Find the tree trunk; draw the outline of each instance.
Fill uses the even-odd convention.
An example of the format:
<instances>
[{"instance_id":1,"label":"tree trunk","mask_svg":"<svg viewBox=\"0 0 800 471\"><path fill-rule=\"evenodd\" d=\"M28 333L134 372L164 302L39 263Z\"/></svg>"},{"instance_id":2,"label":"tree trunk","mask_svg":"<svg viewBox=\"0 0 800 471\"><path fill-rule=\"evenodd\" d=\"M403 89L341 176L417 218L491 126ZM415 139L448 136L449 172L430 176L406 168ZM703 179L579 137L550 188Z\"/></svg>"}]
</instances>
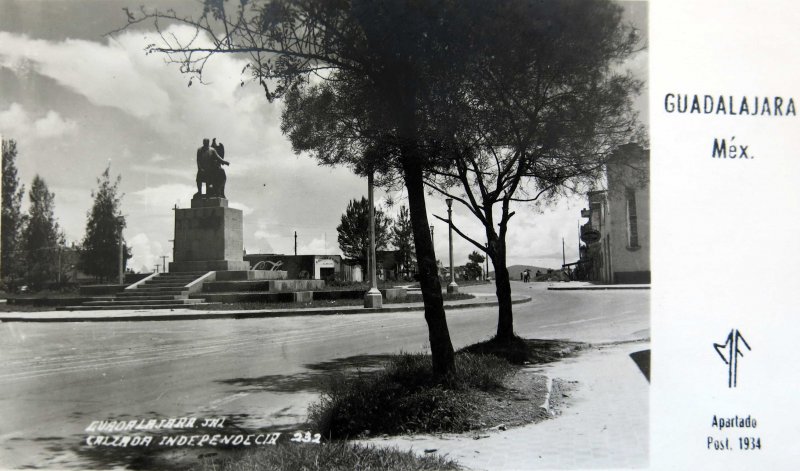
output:
<instances>
[{"instance_id":1,"label":"tree trunk","mask_svg":"<svg viewBox=\"0 0 800 471\"><path fill-rule=\"evenodd\" d=\"M498 321L496 339L502 342L507 342L514 338L512 302L509 272L507 266L505 241L497 239L495 242L495 256L491 258L495 269L496 294L498 301Z\"/></svg>"},{"instance_id":2,"label":"tree trunk","mask_svg":"<svg viewBox=\"0 0 800 471\"><path fill-rule=\"evenodd\" d=\"M434 249L430 234L426 208L422 169L419 164L419 160L414 149L404 149L402 157L402 164L408 197L410 217L415 241L419 278L425 311L425 318L428 326L434 374L441 376L452 370L454 363L454 351L449 334L443 302L442 292Z\"/></svg>"}]
</instances>

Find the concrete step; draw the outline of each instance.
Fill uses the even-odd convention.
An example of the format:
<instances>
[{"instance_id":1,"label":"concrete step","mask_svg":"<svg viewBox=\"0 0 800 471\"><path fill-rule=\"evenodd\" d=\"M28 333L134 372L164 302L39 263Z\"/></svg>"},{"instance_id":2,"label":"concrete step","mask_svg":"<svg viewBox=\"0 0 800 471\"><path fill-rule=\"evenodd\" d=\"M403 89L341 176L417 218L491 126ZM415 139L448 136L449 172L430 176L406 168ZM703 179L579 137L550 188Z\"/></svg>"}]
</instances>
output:
<instances>
[{"instance_id":1,"label":"concrete step","mask_svg":"<svg viewBox=\"0 0 800 471\"><path fill-rule=\"evenodd\" d=\"M174 278L154 278L146 281L141 284L150 284L173 283L183 283L187 284L192 282L198 279L194 277L180 278L176 277Z\"/></svg>"},{"instance_id":2,"label":"concrete step","mask_svg":"<svg viewBox=\"0 0 800 471\"><path fill-rule=\"evenodd\" d=\"M262 302L266 303L285 302L294 302L294 293L290 292L262 292L255 291L251 292L247 292L201 293L188 295L190 299L204 299L209 302L229 303L242 302Z\"/></svg>"},{"instance_id":3,"label":"concrete step","mask_svg":"<svg viewBox=\"0 0 800 471\"><path fill-rule=\"evenodd\" d=\"M122 292L139 293L164 294L179 294L188 292L188 290L182 289L185 287L159 287L140 287L133 289L124 291Z\"/></svg>"},{"instance_id":4,"label":"concrete step","mask_svg":"<svg viewBox=\"0 0 800 471\"><path fill-rule=\"evenodd\" d=\"M185 276L189 276L198 277L204 275L209 272L203 271L193 271L189 272L171 272L161 273L157 276L162 277L170 277Z\"/></svg>"},{"instance_id":5,"label":"concrete step","mask_svg":"<svg viewBox=\"0 0 800 471\"><path fill-rule=\"evenodd\" d=\"M185 299L185 295L179 294L164 294L142 293L122 293L115 296L113 300L131 300L140 299L147 298L145 299L164 300L168 300Z\"/></svg>"},{"instance_id":6,"label":"concrete step","mask_svg":"<svg viewBox=\"0 0 800 471\"><path fill-rule=\"evenodd\" d=\"M173 281L175 282L169 281L170 282L162 281L148 281L138 286L141 287L181 287L185 286L192 281Z\"/></svg>"},{"instance_id":7,"label":"concrete step","mask_svg":"<svg viewBox=\"0 0 800 471\"><path fill-rule=\"evenodd\" d=\"M231 292L270 291L270 281L264 280L243 280L241 281L221 281L207 282L203 284L203 291L211 293L216 292Z\"/></svg>"}]
</instances>

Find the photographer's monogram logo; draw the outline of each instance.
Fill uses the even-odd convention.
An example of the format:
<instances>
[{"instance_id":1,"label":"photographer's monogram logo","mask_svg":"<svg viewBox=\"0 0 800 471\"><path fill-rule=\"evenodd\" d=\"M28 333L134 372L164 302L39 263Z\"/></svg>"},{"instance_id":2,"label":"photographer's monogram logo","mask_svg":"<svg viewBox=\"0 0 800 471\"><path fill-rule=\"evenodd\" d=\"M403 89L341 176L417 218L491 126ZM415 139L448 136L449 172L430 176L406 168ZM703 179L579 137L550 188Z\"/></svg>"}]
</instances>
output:
<instances>
[{"instance_id":1,"label":"photographer's monogram logo","mask_svg":"<svg viewBox=\"0 0 800 471\"><path fill-rule=\"evenodd\" d=\"M749 351L752 350L738 329L732 329L728 335L724 344L713 343L715 349L722 359L728 366L728 387L732 388L737 386L737 375L738 361L739 357L745 357L741 348L742 344Z\"/></svg>"}]
</instances>

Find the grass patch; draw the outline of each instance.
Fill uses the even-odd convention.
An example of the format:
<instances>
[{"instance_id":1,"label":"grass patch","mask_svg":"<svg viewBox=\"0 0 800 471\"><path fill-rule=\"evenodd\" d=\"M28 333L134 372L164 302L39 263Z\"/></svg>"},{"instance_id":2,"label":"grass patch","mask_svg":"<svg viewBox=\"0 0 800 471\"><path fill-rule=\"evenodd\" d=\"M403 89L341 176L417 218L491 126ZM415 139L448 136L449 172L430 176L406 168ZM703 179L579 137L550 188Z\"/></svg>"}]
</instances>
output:
<instances>
[{"instance_id":1,"label":"grass patch","mask_svg":"<svg viewBox=\"0 0 800 471\"><path fill-rule=\"evenodd\" d=\"M368 281L356 282L350 281L330 280L326 280L325 287L320 290L362 290L366 291L370 289L371 285ZM377 286L379 289L383 289L408 286L413 282L398 280L393 280L387 281L378 279Z\"/></svg>"},{"instance_id":2,"label":"grass patch","mask_svg":"<svg viewBox=\"0 0 800 471\"><path fill-rule=\"evenodd\" d=\"M42 306L27 304L14 304L0 303L0 312L43 312L52 311L56 308L52 306Z\"/></svg>"},{"instance_id":3,"label":"grass patch","mask_svg":"<svg viewBox=\"0 0 800 471\"><path fill-rule=\"evenodd\" d=\"M432 373L430 355L402 354L390 360L382 371L371 373L361 373L351 377L335 376L323 392L320 401L309 407L309 423L325 437L337 439L378 435L426 432L462 432L479 426L479 408L483 402L476 392L502 389L504 380L515 370L512 365L499 357L462 354L456 355L454 371L442 378L435 378Z\"/></svg>"},{"instance_id":4,"label":"grass patch","mask_svg":"<svg viewBox=\"0 0 800 471\"><path fill-rule=\"evenodd\" d=\"M510 341L501 341L496 338L481 342L462 348L459 352L481 355L489 355L501 358L515 365L550 363L572 355L588 345L582 343L557 340L525 339L515 336Z\"/></svg>"},{"instance_id":5,"label":"grass patch","mask_svg":"<svg viewBox=\"0 0 800 471\"><path fill-rule=\"evenodd\" d=\"M443 301L454 301L459 300L474 299L476 296L466 293L443 293ZM392 301L392 304L404 303L421 302L424 300L421 294L408 294L402 299Z\"/></svg>"},{"instance_id":6,"label":"grass patch","mask_svg":"<svg viewBox=\"0 0 800 471\"><path fill-rule=\"evenodd\" d=\"M456 470L460 468L456 462L434 454L419 457L410 451L401 451L396 448L384 448L360 445L344 442L328 442L321 445L281 445L248 450L222 458L206 458L203 462L202 469L208 471L281 470L304 470L313 471L320 470L341 471L360 470L364 471L389 469L398 471L427 470Z\"/></svg>"}]
</instances>

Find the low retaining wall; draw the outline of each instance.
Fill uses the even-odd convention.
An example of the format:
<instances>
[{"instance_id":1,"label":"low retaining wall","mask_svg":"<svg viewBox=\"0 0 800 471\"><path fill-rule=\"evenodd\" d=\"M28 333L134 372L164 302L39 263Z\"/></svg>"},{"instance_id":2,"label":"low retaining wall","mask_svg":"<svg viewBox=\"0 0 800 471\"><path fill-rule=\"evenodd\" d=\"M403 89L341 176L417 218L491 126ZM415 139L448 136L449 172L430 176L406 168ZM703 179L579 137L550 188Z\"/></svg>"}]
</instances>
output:
<instances>
[{"instance_id":1,"label":"low retaining wall","mask_svg":"<svg viewBox=\"0 0 800 471\"><path fill-rule=\"evenodd\" d=\"M363 299L366 294L366 290L339 290L321 291L299 290L297 291L282 291L236 292L232 293L216 292L210 292L194 293L189 296L193 298L202 298L209 302L233 303L238 302L262 302L266 303L289 302L308 302L315 300ZM388 302L406 299L405 290L401 288L380 290L384 298Z\"/></svg>"},{"instance_id":2,"label":"low retaining wall","mask_svg":"<svg viewBox=\"0 0 800 471\"><path fill-rule=\"evenodd\" d=\"M217 271L216 277L216 281L226 281L249 280L285 280L287 277L287 272L278 270L240 270L236 271Z\"/></svg>"},{"instance_id":3,"label":"low retaining wall","mask_svg":"<svg viewBox=\"0 0 800 471\"><path fill-rule=\"evenodd\" d=\"M84 296L113 295L122 291L126 288L127 284L105 284L101 285L81 285L79 288L79 295Z\"/></svg>"},{"instance_id":4,"label":"low retaining wall","mask_svg":"<svg viewBox=\"0 0 800 471\"><path fill-rule=\"evenodd\" d=\"M101 297L75 296L77 297L63 298L8 298L6 302L9 305L52 307L71 306L81 304L88 301L111 300L111 297Z\"/></svg>"},{"instance_id":5,"label":"low retaining wall","mask_svg":"<svg viewBox=\"0 0 800 471\"><path fill-rule=\"evenodd\" d=\"M332 290L328 291L313 291L313 300L326 300L349 299L360 299L364 297L366 291L362 290Z\"/></svg>"},{"instance_id":6,"label":"low retaining wall","mask_svg":"<svg viewBox=\"0 0 800 471\"><path fill-rule=\"evenodd\" d=\"M201 298L208 302L232 303L243 302L251 302L274 303L284 302L288 303L295 302L295 297L293 292L250 292L228 293L204 293L189 294L189 297L193 299Z\"/></svg>"}]
</instances>

